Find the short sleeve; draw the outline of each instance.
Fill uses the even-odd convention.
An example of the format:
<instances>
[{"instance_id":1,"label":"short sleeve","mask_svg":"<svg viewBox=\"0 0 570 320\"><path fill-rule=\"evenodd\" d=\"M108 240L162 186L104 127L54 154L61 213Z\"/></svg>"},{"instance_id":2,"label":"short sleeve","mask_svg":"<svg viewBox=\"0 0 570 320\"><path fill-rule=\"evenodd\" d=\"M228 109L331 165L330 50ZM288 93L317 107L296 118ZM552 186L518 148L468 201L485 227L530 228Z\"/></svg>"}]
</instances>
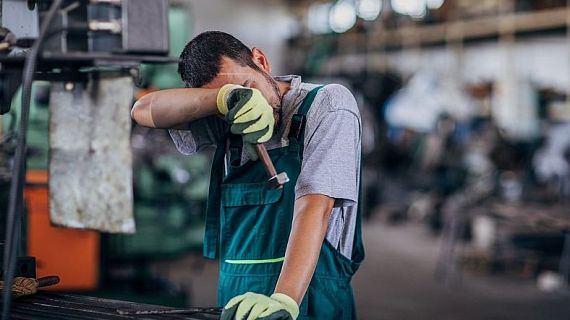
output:
<instances>
[{"instance_id":1,"label":"short sleeve","mask_svg":"<svg viewBox=\"0 0 570 320\"><path fill-rule=\"evenodd\" d=\"M186 128L182 129L169 129L169 133L178 151L183 154L190 155L195 153L207 147L216 145L224 136L228 126L224 120L216 116L211 116L205 118L199 119L187 124Z\"/></svg>"},{"instance_id":2,"label":"short sleeve","mask_svg":"<svg viewBox=\"0 0 570 320\"><path fill-rule=\"evenodd\" d=\"M296 185L296 198L309 194L322 194L335 199L335 207L343 207L355 205L358 201L361 143L361 126L360 115L354 98L348 89L339 85L330 85L324 87L317 95L307 116L307 124L305 134L304 148L301 172Z\"/></svg>"}]
</instances>

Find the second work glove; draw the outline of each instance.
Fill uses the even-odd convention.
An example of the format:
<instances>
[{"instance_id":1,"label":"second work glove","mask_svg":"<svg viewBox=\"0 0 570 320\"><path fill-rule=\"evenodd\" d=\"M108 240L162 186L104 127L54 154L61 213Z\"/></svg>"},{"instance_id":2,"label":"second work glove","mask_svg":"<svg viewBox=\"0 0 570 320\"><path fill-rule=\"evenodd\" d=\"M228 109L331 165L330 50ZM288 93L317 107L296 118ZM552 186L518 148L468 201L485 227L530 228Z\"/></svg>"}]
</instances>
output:
<instances>
[{"instance_id":1,"label":"second work glove","mask_svg":"<svg viewBox=\"0 0 570 320\"><path fill-rule=\"evenodd\" d=\"M263 320L296 320L299 314L299 308L297 304L293 299L286 295L281 293L275 293L269 297L264 295L249 292L242 295L232 298L223 309L221 320L252 320L256 319Z\"/></svg>"},{"instance_id":2,"label":"second work glove","mask_svg":"<svg viewBox=\"0 0 570 320\"><path fill-rule=\"evenodd\" d=\"M217 97L217 106L220 113L224 115L226 119L231 125L231 132L234 134L239 134L243 136L244 143L254 144L267 142L272 136L275 121L272 108L259 90L252 88L248 88L232 84L228 84L220 88Z\"/></svg>"}]
</instances>

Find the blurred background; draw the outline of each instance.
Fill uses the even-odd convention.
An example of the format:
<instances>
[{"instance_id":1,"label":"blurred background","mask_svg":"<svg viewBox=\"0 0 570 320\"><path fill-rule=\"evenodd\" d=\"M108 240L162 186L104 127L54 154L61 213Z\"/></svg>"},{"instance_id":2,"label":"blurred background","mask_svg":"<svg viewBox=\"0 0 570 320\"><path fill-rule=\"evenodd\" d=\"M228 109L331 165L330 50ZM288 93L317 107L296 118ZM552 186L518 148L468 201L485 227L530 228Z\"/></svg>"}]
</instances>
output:
<instances>
[{"instance_id":1,"label":"blurred background","mask_svg":"<svg viewBox=\"0 0 570 320\"><path fill-rule=\"evenodd\" d=\"M336 1L262 0L169 1L170 56L178 56L187 41L204 30L228 31L251 47L261 47L272 63L274 75L300 74L305 82L345 84L358 100L363 124L363 190L361 206L365 219L363 229L367 257L353 281L360 319L570 319L570 99L570 0L340 0ZM178 153L165 130L152 130L133 124L131 138L133 161L134 210L137 232L131 236L52 227L48 218L48 111L51 83L35 81L29 128L23 252L36 257L38 275L58 274L62 281L53 290L178 307L216 305L217 262L202 258L201 251L212 152L187 157ZM17 94L10 112L1 116L0 165L0 207L6 207L19 99ZM154 90L183 86L173 65L141 65L133 100Z\"/></svg>"}]
</instances>

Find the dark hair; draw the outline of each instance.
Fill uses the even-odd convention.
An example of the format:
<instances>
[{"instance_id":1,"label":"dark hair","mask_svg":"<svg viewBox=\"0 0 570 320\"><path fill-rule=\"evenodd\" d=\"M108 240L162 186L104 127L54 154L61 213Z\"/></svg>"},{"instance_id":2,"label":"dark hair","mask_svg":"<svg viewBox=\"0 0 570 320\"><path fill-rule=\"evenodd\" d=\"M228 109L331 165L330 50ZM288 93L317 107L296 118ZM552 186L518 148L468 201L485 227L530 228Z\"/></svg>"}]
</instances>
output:
<instances>
[{"instance_id":1,"label":"dark hair","mask_svg":"<svg viewBox=\"0 0 570 320\"><path fill-rule=\"evenodd\" d=\"M208 31L200 34L190 41L185 47L180 56L178 68L178 72L187 87L201 87L212 81L218 75L220 68L221 60L223 56L230 58L243 66L249 66L256 70L260 70L253 60L252 51L239 40L231 35L220 31Z\"/></svg>"}]
</instances>

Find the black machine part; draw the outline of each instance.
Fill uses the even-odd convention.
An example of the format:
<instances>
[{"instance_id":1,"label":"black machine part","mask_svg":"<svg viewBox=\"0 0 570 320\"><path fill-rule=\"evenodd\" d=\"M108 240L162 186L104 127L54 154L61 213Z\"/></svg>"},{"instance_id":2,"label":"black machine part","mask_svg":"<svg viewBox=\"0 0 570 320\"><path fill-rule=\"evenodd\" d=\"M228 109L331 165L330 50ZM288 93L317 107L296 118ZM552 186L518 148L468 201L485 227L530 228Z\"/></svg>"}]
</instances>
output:
<instances>
[{"instance_id":1,"label":"black machine part","mask_svg":"<svg viewBox=\"0 0 570 320\"><path fill-rule=\"evenodd\" d=\"M27 14L31 8L39 12L39 33L31 48L26 52L19 51L18 55L10 56L6 49L0 59L0 85L2 112L7 112L15 90L22 81L22 104L10 193L9 205L6 216L6 228L3 269L5 288L10 288L15 275L23 207L23 185L25 180L26 162L26 132L29 116L32 82L40 74L45 81L53 78L62 81L68 74L76 78L78 73L100 72L102 65L105 71L111 67L118 69L131 68L147 60L161 62L169 63L178 61L165 56L168 52L167 13L168 5L166 0L124 0L120 1L86 0L35 0L17 8ZM126 11L135 14L148 14L138 17L134 21L143 21L148 26L153 26L153 21L157 21L156 33L148 34L155 38L159 34L157 42L145 38L138 42L136 40L128 41L126 47L122 40L128 38L129 25L124 16L112 16L109 20L89 20L87 24L76 21L77 25L70 25L70 15L82 15L104 10L103 6L112 14L119 6L122 14ZM11 290L2 290L2 319L10 319L11 301ZM104 46L98 47L94 37L100 35L121 36L121 42L104 42ZM23 26L34 24L31 20L20 19L17 23ZM25 1L3 1L2 10L8 2L15 5ZM149 5L154 4L151 8L135 10L138 5Z\"/></svg>"},{"instance_id":2,"label":"black machine part","mask_svg":"<svg viewBox=\"0 0 570 320\"><path fill-rule=\"evenodd\" d=\"M36 278L36 262L35 257L27 256L22 257L18 257L16 263L15 274L14 272L15 277ZM3 251L3 245L0 245L0 247ZM0 271L3 275L3 271L0 267ZM2 257L0 257L0 261L3 261ZM0 280L3 280L3 276L1 279Z\"/></svg>"},{"instance_id":3,"label":"black machine part","mask_svg":"<svg viewBox=\"0 0 570 320\"><path fill-rule=\"evenodd\" d=\"M0 115L4 114L9 112L11 107L11 102L22 81L22 74L21 70L17 69L9 69L2 72L0 72Z\"/></svg>"},{"instance_id":4,"label":"black machine part","mask_svg":"<svg viewBox=\"0 0 570 320\"><path fill-rule=\"evenodd\" d=\"M23 196L26 167L26 138L29 116L31 97L32 83L37 63L37 59L42 43L46 36L50 22L53 20L61 5L62 0L54 0L40 29L38 39L31 48L25 61L22 76L23 81L22 92L22 106L20 120L20 129L17 135L17 144L15 152L13 174L11 178L10 196L6 218L6 222L5 245L3 259L3 275L4 287L2 293L2 319L9 319L11 308L11 288L14 280L22 220L23 202Z\"/></svg>"},{"instance_id":5,"label":"black machine part","mask_svg":"<svg viewBox=\"0 0 570 320\"><path fill-rule=\"evenodd\" d=\"M37 59L39 61L34 78L49 81L74 81L81 77L77 73L95 72L102 68L136 68L142 63L177 63L178 59L169 57L168 14L168 0L61 0L62 4L50 23ZM2 9L19 10L36 10L20 14L24 17L37 17L28 21L3 19L4 24L0 30L0 115L9 112L12 99L22 80L22 70L26 53L12 49L33 43L34 38L26 38L40 27L29 24L44 23L49 7L54 0L42 0L28 1L28 5L14 6L18 1L0 1ZM12 33L9 29L19 31Z\"/></svg>"},{"instance_id":6,"label":"black machine part","mask_svg":"<svg viewBox=\"0 0 570 320\"><path fill-rule=\"evenodd\" d=\"M64 0L60 13L50 25L49 37L44 46L44 51L53 52L112 52L116 54L130 54L167 55L169 50L168 23L168 0L124 0L110 1L92 0L88 1ZM43 13L47 11L52 1L48 0L38 1L39 21L43 21Z\"/></svg>"}]
</instances>

